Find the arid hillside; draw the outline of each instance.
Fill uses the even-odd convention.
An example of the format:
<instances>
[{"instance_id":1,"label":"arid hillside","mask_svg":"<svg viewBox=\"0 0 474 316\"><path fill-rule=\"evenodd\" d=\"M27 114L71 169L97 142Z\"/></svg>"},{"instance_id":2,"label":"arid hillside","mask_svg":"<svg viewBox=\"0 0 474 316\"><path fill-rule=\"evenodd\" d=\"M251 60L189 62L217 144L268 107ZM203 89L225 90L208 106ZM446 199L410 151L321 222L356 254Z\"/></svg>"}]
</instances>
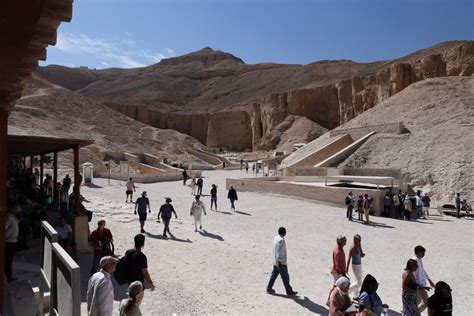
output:
<instances>
[{"instance_id":1,"label":"arid hillside","mask_svg":"<svg viewBox=\"0 0 474 316\"><path fill-rule=\"evenodd\" d=\"M474 201L474 165L473 161L474 139L474 77L465 78L451 77L445 78L427 79L412 85L406 89L353 119L339 128L347 128L386 123L403 122L409 133L397 135L393 134L376 134L368 139L358 150L342 163L343 166L369 168L392 168L401 169L406 181L417 189L432 193L435 200L451 202L453 192L461 192L462 196L470 201Z\"/></svg>"},{"instance_id":2,"label":"arid hillside","mask_svg":"<svg viewBox=\"0 0 474 316\"><path fill-rule=\"evenodd\" d=\"M470 76L474 71L474 41L457 41L442 43L395 60L370 63L359 63L351 61L321 61L305 65L260 64L249 65L233 55L208 48L187 55L163 60L159 63L148 67L133 69L111 69L99 70L53 66L39 68L38 74L49 81L93 99L148 125L163 129L173 129L194 137L209 147L225 147L235 149L269 150L288 145L288 139L298 139L309 122L288 117L303 117L312 122L322 131L335 128L371 108L415 82L432 77L457 76ZM312 133L311 137L318 137L318 133Z\"/></svg>"}]
</instances>

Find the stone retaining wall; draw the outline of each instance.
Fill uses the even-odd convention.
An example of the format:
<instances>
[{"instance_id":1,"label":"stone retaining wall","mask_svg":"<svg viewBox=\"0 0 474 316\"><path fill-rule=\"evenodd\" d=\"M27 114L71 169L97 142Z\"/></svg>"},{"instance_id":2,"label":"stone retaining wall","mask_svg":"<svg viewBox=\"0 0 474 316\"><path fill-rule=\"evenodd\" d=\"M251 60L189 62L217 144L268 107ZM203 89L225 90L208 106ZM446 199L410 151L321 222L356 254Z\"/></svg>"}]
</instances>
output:
<instances>
[{"instance_id":1,"label":"stone retaining wall","mask_svg":"<svg viewBox=\"0 0 474 316\"><path fill-rule=\"evenodd\" d=\"M402 134L406 130L402 122L395 122L397 123L392 123L373 125L359 127L353 128L338 129L330 131L330 136L332 137L345 134L349 134L353 137L358 138L362 136L371 132L382 133Z\"/></svg>"}]
</instances>

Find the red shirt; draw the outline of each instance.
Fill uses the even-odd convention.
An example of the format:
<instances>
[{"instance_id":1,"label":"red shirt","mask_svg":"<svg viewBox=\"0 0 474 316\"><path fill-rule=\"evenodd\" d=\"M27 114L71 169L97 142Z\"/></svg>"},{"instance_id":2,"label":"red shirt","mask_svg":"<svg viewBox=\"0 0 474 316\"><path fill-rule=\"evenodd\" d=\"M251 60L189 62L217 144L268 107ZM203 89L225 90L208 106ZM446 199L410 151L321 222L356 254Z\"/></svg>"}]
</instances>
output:
<instances>
[{"instance_id":1,"label":"red shirt","mask_svg":"<svg viewBox=\"0 0 474 316\"><path fill-rule=\"evenodd\" d=\"M93 243L94 249L94 255L99 257L102 253L102 248L101 248L99 243L101 239L101 237L111 240L113 239L112 235L110 230L104 227L102 231L102 233L97 229L92 232L90 238L90 242Z\"/></svg>"},{"instance_id":2,"label":"red shirt","mask_svg":"<svg viewBox=\"0 0 474 316\"><path fill-rule=\"evenodd\" d=\"M345 254L342 246L336 245L336 246L333 251L332 257L333 265L330 273L335 272L340 274L344 274L346 273Z\"/></svg>"}]
</instances>

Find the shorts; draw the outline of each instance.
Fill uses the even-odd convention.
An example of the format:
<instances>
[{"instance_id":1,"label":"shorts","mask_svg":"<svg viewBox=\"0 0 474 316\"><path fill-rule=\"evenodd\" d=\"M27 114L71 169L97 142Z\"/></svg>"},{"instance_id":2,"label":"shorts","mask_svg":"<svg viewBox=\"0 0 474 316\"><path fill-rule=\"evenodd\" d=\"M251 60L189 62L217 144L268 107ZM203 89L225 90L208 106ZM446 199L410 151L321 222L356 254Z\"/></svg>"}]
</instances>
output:
<instances>
[{"instance_id":1,"label":"shorts","mask_svg":"<svg viewBox=\"0 0 474 316\"><path fill-rule=\"evenodd\" d=\"M142 221L146 221L147 217L147 213L146 212L142 213L139 212L138 215L139 215L139 219Z\"/></svg>"},{"instance_id":2,"label":"shorts","mask_svg":"<svg viewBox=\"0 0 474 316\"><path fill-rule=\"evenodd\" d=\"M127 190L126 193L126 195L132 195L133 193L133 191L131 190Z\"/></svg>"}]
</instances>

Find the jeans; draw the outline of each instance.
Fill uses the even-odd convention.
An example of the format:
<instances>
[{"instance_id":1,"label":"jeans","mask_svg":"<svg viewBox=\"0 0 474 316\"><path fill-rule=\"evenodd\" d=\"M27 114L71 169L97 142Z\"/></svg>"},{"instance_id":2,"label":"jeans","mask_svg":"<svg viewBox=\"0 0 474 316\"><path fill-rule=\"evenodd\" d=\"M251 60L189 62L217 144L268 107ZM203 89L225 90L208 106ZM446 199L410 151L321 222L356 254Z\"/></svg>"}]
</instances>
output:
<instances>
[{"instance_id":1,"label":"jeans","mask_svg":"<svg viewBox=\"0 0 474 316\"><path fill-rule=\"evenodd\" d=\"M171 218L166 218L162 217L162 222L163 220L164 226L163 235L166 235L166 231L167 232L171 234L169 229L169 225L170 221Z\"/></svg>"},{"instance_id":2,"label":"jeans","mask_svg":"<svg viewBox=\"0 0 474 316\"><path fill-rule=\"evenodd\" d=\"M202 185L200 186L198 185L197 193L198 195L202 195Z\"/></svg>"},{"instance_id":3,"label":"jeans","mask_svg":"<svg viewBox=\"0 0 474 316\"><path fill-rule=\"evenodd\" d=\"M290 278L288 273L288 269L286 265L280 265L279 267L275 266L273 266L273 270L268 284L267 286L267 290L271 290L279 274L280 275L281 275L282 280L285 287L286 293L289 294L293 293L293 289L290 285Z\"/></svg>"},{"instance_id":4,"label":"jeans","mask_svg":"<svg viewBox=\"0 0 474 316\"><path fill-rule=\"evenodd\" d=\"M351 219L352 219L353 207L352 205L348 205L347 208L346 214L346 218Z\"/></svg>"},{"instance_id":5,"label":"jeans","mask_svg":"<svg viewBox=\"0 0 474 316\"><path fill-rule=\"evenodd\" d=\"M210 207L212 211L212 206L215 205L215 209L217 210L217 197L211 197L211 207Z\"/></svg>"},{"instance_id":6,"label":"jeans","mask_svg":"<svg viewBox=\"0 0 474 316\"><path fill-rule=\"evenodd\" d=\"M234 210L235 210L235 205L234 204L235 200L234 199L230 199L231 205L231 209Z\"/></svg>"}]
</instances>

